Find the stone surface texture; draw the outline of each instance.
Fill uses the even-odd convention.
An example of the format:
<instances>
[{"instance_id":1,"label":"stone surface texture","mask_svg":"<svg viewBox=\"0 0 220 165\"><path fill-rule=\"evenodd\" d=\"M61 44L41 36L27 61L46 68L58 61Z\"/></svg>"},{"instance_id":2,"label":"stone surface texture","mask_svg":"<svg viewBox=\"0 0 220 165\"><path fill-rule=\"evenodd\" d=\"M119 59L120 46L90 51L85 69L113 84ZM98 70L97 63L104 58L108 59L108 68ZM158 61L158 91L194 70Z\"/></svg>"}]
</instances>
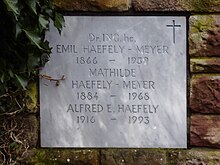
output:
<instances>
[{"instance_id":1,"label":"stone surface texture","mask_svg":"<svg viewBox=\"0 0 220 165\"><path fill-rule=\"evenodd\" d=\"M186 10L188 5L186 4L181 3L181 0L156 0L158 1L152 0L132 0L134 8L137 11L181 11Z\"/></svg>"},{"instance_id":2,"label":"stone surface texture","mask_svg":"<svg viewBox=\"0 0 220 165\"><path fill-rule=\"evenodd\" d=\"M44 165L58 165L63 164L86 165L220 165L220 150L199 149L181 150L152 149L108 149L96 150L88 150L66 149L59 150L55 149L34 149L26 152L23 160L19 161L20 164L25 165L25 164L30 165L35 164Z\"/></svg>"},{"instance_id":3,"label":"stone surface texture","mask_svg":"<svg viewBox=\"0 0 220 165\"><path fill-rule=\"evenodd\" d=\"M189 150L178 150L168 151L167 156L167 165L219 165L220 163L220 151L218 150L212 150L193 149Z\"/></svg>"},{"instance_id":4,"label":"stone surface texture","mask_svg":"<svg viewBox=\"0 0 220 165\"><path fill-rule=\"evenodd\" d=\"M189 53L191 57L209 57L214 56L219 57L220 55L220 16L218 15L194 15L196 16L191 16L189 20Z\"/></svg>"},{"instance_id":5,"label":"stone surface texture","mask_svg":"<svg viewBox=\"0 0 220 165\"><path fill-rule=\"evenodd\" d=\"M124 11L128 10L129 6L129 0L82 0L54 0L54 4L57 9L64 11Z\"/></svg>"},{"instance_id":6,"label":"stone surface texture","mask_svg":"<svg viewBox=\"0 0 220 165\"><path fill-rule=\"evenodd\" d=\"M220 73L220 59L218 58L209 58L201 59L197 58L195 59L191 59L190 62L190 71L193 73Z\"/></svg>"},{"instance_id":7,"label":"stone surface texture","mask_svg":"<svg viewBox=\"0 0 220 165\"><path fill-rule=\"evenodd\" d=\"M161 165L166 164L166 152L165 152L162 150L150 150L130 149L107 149L105 150L101 150L101 165L143 165L148 164L157 165Z\"/></svg>"},{"instance_id":8,"label":"stone surface texture","mask_svg":"<svg viewBox=\"0 0 220 165\"><path fill-rule=\"evenodd\" d=\"M204 113L220 113L220 77L218 76L214 76L210 77L206 76L194 76L191 81L190 103L190 108L193 112Z\"/></svg>"},{"instance_id":9,"label":"stone surface texture","mask_svg":"<svg viewBox=\"0 0 220 165\"><path fill-rule=\"evenodd\" d=\"M191 117L190 136L190 143L192 146L209 147L220 148L220 116L204 115L192 115Z\"/></svg>"},{"instance_id":10,"label":"stone surface texture","mask_svg":"<svg viewBox=\"0 0 220 165\"><path fill-rule=\"evenodd\" d=\"M34 149L30 151L29 151L25 154L24 159L19 163L24 164L28 164L51 165L71 164L73 165L99 165L99 151L97 150L83 150L65 149Z\"/></svg>"},{"instance_id":11,"label":"stone surface texture","mask_svg":"<svg viewBox=\"0 0 220 165\"><path fill-rule=\"evenodd\" d=\"M215 12L220 11L220 0L178 0L136 0L131 1L133 2L134 9L137 11L185 11L204 12Z\"/></svg>"}]
</instances>

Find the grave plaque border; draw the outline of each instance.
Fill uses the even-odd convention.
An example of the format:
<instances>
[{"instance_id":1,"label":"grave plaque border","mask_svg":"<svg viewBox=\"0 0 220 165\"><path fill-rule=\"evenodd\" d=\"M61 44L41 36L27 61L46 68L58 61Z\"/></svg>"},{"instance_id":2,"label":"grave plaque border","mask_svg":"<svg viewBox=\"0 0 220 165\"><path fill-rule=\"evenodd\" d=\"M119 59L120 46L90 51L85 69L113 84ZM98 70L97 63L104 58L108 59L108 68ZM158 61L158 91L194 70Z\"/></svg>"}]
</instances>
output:
<instances>
[{"instance_id":1,"label":"grave plaque border","mask_svg":"<svg viewBox=\"0 0 220 165\"><path fill-rule=\"evenodd\" d=\"M40 107L41 147L112 148L187 148L187 61L186 18L182 16L79 16L65 16L66 25L60 36L55 29L51 27L51 31L47 34L47 38L53 48L50 60L43 69L40 74L50 76L57 80L65 75L65 80L61 80L58 85L45 79L40 79Z\"/></svg>"}]
</instances>

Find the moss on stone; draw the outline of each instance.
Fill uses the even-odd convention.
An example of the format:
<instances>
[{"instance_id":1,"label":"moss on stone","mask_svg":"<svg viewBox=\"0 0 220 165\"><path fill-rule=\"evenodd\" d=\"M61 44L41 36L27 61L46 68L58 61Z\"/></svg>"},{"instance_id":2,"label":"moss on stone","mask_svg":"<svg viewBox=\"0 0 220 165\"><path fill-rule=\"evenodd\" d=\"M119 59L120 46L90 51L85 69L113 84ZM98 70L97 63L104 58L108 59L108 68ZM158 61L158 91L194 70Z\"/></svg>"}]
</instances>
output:
<instances>
[{"instance_id":1,"label":"moss on stone","mask_svg":"<svg viewBox=\"0 0 220 165\"><path fill-rule=\"evenodd\" d=\"M196 16L191 17L190 20L190 32L193 33L201 32L206 31L212 27L213 23L214 20L212 16L194 15Z\"/></svg>"},{"instance_id":2,"label":"moss on stone","mask_svg":"<svg viewBox=\"0 0 220 165\"><path fill-rule=\"evenodd\" d=\"M185 162L187 154L187 150L175 149L171 149L167 150L166 156L167 158L166 157L167 163L167 165L175 165L180 163L181 162Z\"/></svg>"},{"instance_id":3,"label":"moss on stone","mask_svg":"<svg viewBox=\"0 0 220 165\"><path fill-rule=\"evenodd\" d=\"M32 158L32 162L36 164L34 165L42 165L43 163L47 163L49 165L50 161L46 160L49 158L47 158L45 152L47 151L43 150L36 150L35 155L36 156Z\"/></svg>"},{"instance_id":4,"label":"moss on stone","mask_svg":"<svg viewBox=\"0 0 220 165\"><path fill-rule=\"evenodd\" d=\"M79 0L53 0L54 4L54 6L58 9L65 11L127 11L129 7L129 1L127 0L83 0L85 1Z\"/></svg>"},{"instance_id":5,"label":"moss on stone","mask_svg":"<svg viewBox=\"0 0 220 165\"><path fill-rule=\"evenodd\" d=\"M218 10L219 4L220 4L220 0L191 0L190 3L192 10L192 11L199 12L212 12Z\"/></svg>"},{"instance_id":6,"label":"moss on stone","mask_svg":"<svg viewBox=\"0 0 220 165\"><path fill-rule=\"evenodd\" d=\"M92 149L94 150L66 149L34 149L33 154L32 152L30 159L26 159L26 161L22 164L46 165L59 165L64 164L85 165L106 165L127 164L131 164L135 165L144 164L171 165L182 164L205 164L214 165L219 164L220 160L220 150L202 149L102 149L100 155L98 150Z\"/></svg>"},{"instance_id":7,"label":"moss on stone","mask_svg":"<svg viewBox=\"0 0 220 165\"><path fill-rule=\"evenodd\" d=\"M26 103L27 111L31 113L36 113L38 109L38 92L37 83L35 82L31 83L28 86L28 88L26 92L26 99L25 97Z\"/></svg>"},{"instance_id":8,"label":"moss on stone","mask_svg":"<svg viewBox=\"0 0 220 165\"><path fill-rule=\"evenodd\" d=\"M210 11L211 7L211 4L213 0L191 0L191 3L193 10L199 12Z\"/></svg>"},{"instance_id":9,"label":"moss on stone","mask_svg":"<svg viewBox=\"0 0 220 165\"><path fill-rule=\"evenodd\" d=\"M206 164L213 165L219 164L219 156L220 152L215 150L207 150L197 149L194 149L190 150L187 154L187 160L191 160L191 163L199 163L203 164L202 163Z\"/></svg>"},{"instance_id":10,"label":"moss on stone","mask_svg":"<svg viewBox=\"0 0 220 165\"><path fill-rule=\"evenodd\" d=\"M123 164L134 165L149 164L162 165L166 164L166 150L164 149L102 149L101 152L101 165L112 165Z\"/></svg>"},{"instance_id":11,"label":"moss on stone","mask_svg":"<svg viewBox=\"0 0 220 165\"><path fill-rule=\"evenodd\" d=\"M98 165L99 161L99 151L97 150L86 150L68 149L37 149L36 152L35 157L32 158L31 162L35 164L36 165L57 165L64 164L85 165Z\"/></svg>"},{"instance_id":12,"label":"moss on stone","mask_svg":"<svg viewBox=\"0 0 220 165\"><path fill-rule=\"evenodd\" d=\"M190 17L189 22L190 27L189 28L189 52L190 56L194 57L203 56L208 56L206 52L211 52L215 51L215 49L209 49L216 46L214 46L209 44L208 39L209 41L210 31L213 31L213 27L215 26L215 17L207 15L195 15ZM215 45L216 42L213 41ZM208 53L210 54L212 53ZM211 56L213 55L209 55Z\"/></svg>"},{"instance_id":13,"label":"moss on stone","mask_svg":"<svg viewBox=\"0 0 220 165\"><path fill-rule=\"evenodd\" d=\"M219 151L208 149L210 150L198 149L194 149L186 150L176 149L178 150L170 149L172 150L167 150L167 165L185 164L205 164L214 165L219 164L220 160L219 158L220 154L220 152Z\"/></svg>"}]
</instances>

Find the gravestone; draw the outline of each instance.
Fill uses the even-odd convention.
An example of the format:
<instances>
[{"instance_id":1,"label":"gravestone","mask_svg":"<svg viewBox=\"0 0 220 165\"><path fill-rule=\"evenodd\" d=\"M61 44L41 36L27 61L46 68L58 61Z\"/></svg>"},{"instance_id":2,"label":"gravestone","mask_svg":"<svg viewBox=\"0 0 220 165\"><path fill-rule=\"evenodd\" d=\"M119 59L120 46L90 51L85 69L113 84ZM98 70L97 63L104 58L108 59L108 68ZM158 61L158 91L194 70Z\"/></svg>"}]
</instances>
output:
<instances>
[{"instance_id":1,"label":"gravestone","mask_svg":"<svg viewBox=\"0 0 220 165\"><path fill-rule=\"evenodd\" d=\"M46 36L53 48L50 60L42 70L41 73L42 77L50 76L53 79L61 79L58 85L56 81L50 81L45 78L40 78L40 103L41 147L95 147L140 148L185 148L187 144L186 101L186 23L185 17L156 16L147 17L141 16L65 16L65 26L60 36L53 26Z\"/></svg>"}]
</instances>

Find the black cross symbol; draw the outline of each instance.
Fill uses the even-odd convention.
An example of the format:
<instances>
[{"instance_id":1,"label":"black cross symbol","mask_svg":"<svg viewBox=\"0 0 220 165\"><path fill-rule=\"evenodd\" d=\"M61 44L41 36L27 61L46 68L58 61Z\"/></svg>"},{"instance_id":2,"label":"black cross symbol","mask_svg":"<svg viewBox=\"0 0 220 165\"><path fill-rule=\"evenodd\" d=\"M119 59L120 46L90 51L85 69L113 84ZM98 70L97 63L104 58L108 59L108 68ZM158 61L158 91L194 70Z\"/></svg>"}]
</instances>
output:
<instances>
[{"instance_id":1,"label":"black cross symbol","mask_svg":"<svg viewBox=\"0 0 220 165\"><path fill-rule=\"evenodd\" d=\"M168 27L172 27L173 29L173 42L175 45L175 35L176 27L181 27L181 25L177 25L175 24L175 20L172 20L173 24L171 25L165 25Z\"/></svg>"}]
</instances>

